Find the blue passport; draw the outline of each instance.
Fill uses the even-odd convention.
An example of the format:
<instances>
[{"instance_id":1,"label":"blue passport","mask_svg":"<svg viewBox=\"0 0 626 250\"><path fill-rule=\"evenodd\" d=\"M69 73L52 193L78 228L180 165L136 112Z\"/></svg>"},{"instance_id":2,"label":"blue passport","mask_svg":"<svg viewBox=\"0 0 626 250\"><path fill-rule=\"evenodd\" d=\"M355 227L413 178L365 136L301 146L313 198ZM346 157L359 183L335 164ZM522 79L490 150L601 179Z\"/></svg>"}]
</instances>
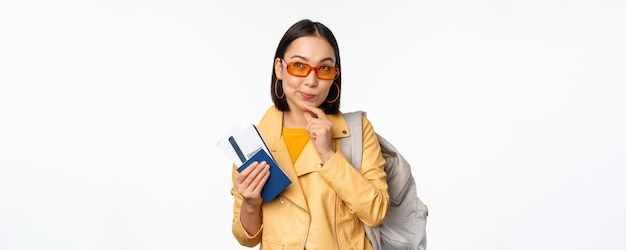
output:
<instances>
[{"instance_id":1,"label":"blue passport","mask_svg":"<svg viewBox=\"0 0 626 250\"><path fill-rule=\"evenodd\" d=\"M291 181L281 168L278 165L274 159L267 154L265 150L260 150L241 165L237 170L240 172L247 168L251 163L256 162L260 162L264 161L268 163L270 167L270 175L266 183L261 192L261 196L266 203L272 200L277 196L292 183Z\"/></svg>"}]
</instances>

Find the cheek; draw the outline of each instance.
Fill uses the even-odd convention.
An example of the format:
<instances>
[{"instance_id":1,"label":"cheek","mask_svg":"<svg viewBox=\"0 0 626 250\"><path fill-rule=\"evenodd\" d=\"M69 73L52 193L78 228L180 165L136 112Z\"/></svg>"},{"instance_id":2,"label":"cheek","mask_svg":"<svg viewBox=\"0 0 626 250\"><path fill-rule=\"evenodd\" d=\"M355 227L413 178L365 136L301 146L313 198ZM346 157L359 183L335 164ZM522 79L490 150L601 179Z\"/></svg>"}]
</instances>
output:
<instances>
[{"instance_id":1,"label":"cheek","mask_svg":"<svg viewBox=\"0 0 626 250\"><path fill-rule=\"evenodd\" d=\"M325 98L333 87L334 89L334 85L332 80L324 80L326 81L321 81L320 84L321 89L324 89L323 95Z\"/></svg>"},{"instance_id":2,"label":"cheek","mask_svg":"<svg viewBox=\"0 0 626 250\"><path fill-rule=\"evenodd\" d=\"M283 78L282 85L283 83L283 89L287 91L295 89L300 85L301 81L302 80L292 78L290 77L285 77L287 78Z\"/></svg>"}]
</instances>

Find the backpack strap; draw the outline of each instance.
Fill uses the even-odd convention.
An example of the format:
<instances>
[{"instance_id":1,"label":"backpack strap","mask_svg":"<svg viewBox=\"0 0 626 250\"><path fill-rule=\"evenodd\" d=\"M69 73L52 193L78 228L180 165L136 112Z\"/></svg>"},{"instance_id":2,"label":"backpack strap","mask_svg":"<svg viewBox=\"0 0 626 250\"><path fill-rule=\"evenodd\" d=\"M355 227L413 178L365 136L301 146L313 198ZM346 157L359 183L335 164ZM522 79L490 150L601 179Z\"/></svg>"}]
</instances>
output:
<instances>
[{"instance_id":1,"label":"backpack strap","mask_svg":"<svg viewBox=\"0 0 626 250\"><path fill-rule=\"evenodd\" d=\"M362 155L362 116L366 116L366 112L362 111L353 111L355 112L344 113L344 118L348 126L351 136L340 139L341 143L341 150L345 157L349 159L356 170L360 171ZM381 243L382 241L382 237L379 230L375 230L368 226L364 225L365 232L368 239L369 239L375 250L379 250L382 249Z\"/></svg>"},{"instance_id":2,"label":"backpack strap","mask_svg":"<svg viewBox=\"0 0 626 250\"><path fill-rule=\"evenodd\" d=\"M350 137L345 137L341 139L341 148L343 155L350 160L352 164L356 169L360 171L361 162L362 154L362 116L367 114L362 111L355 111L353 112L345 113L343 114L349 129L350 133Z\"/></svg>"}]
</instances>

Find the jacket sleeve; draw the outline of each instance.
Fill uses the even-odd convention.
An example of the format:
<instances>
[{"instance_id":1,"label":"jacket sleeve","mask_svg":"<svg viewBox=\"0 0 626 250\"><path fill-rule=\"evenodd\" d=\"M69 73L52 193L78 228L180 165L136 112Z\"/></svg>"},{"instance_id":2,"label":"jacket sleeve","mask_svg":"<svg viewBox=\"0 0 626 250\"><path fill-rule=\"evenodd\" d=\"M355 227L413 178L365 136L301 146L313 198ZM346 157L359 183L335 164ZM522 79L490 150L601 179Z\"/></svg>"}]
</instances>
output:
<instances>
[{"instance_id":1,"label":"jacket sleeve","mask_svg":"<svg viewBox=\"0 0 626 250\"><path fill-rule=\"evenodd\" d=\"M260 243L263 229L263 224L257 233L254 235L249 235L244 228L241 222L240 216L241 206L243 199L243 197L239 194L234 186L235 180L239 173L236 168L236 165L233 165L232 181L233 185L231 189L231 193L234 198L233 211L232 232L234 236L239 243L244 246L251 247L255 246Z\"/></svg>"},{"instance_id":2,"label":"jacket sleeve","mask_svg":"<svg viewBox=\"0 0 626 250\"><path fill-rule=\"evenodd\" d=\"M383 220L389 207L390 201L389 195L387 189L386 174L384 171L385 160L382 155L380 145L372 125L367 118L363 115L363 147L361 168L360 172L355 169L347 158L342 153L340 148L340 143L336 143L337 147L336 153L330 158L318 172L335 191L339 197L347 205L351 212L358 216L363 223L373 227L379 225Z\"/></svg>"}]
</instances>

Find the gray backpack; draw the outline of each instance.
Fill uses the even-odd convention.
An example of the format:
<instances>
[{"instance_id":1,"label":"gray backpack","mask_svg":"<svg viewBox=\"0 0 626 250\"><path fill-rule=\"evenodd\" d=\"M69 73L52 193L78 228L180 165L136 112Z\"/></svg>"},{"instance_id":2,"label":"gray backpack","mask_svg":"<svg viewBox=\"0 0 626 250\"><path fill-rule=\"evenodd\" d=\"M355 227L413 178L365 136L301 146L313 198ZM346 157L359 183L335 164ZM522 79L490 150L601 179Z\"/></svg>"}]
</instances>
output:
<instances>
[{"instance_id":1,"label":"gray backpack","mask_svg":"<svg viewBox=\"0 0 626 250\"><path fill-rule=\"evenodd\" d=\"M410 250L426 250L426 224L428 213L428 208L420 199L417 194L415 181L412 174L410 165L391 143L377 133L378 140L381 146L382 154L386 161L385 168L391 205L385 218L381 225L374 227L365 226L366 235L376 250L393 250L397 249ZM341 139L341 146L343 154L350 160L356 169L360 170L362 151L362 115L367 115L362 110L343 114L350 130L351 136Z\"/></svg>"}]
</instances>

